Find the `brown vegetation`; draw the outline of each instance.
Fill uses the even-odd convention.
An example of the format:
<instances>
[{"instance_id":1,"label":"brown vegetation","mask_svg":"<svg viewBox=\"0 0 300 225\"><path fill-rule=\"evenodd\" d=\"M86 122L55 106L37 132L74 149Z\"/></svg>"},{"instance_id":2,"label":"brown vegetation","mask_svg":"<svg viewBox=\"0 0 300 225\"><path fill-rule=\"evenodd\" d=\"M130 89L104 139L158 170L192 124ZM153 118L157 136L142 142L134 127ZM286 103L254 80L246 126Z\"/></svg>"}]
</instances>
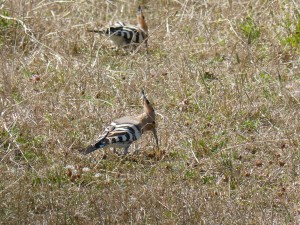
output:
<instances>
[{"instance_id":1,"label":"brown vegetation","mask_svg":"<svg viewBox=\"0 0 300 225\"><path fill-rule=\"evenodd\" d=\"M300 112L300 30L299 5L294 1L215 1L95 1L67 1L14 1L0 1L0 133L0 223L5 224L287 224L296 224L300 219L300 150ZM131 145L131 151L140 150L140 154L120 157L106 149L87 156L78 155L78 149L89 145L113 119L126 115L137 115L141 110L140 90L144 87L156 110L160 147L157 151L151 136L146 134L135 144ZM136 9L139 4L143 6L149 29L149 50L148 55L143 45L134 53L113 49L105 37L86 32L87 29L104 26L115 20L134 22Z\"/></svg>"}]
</instances>

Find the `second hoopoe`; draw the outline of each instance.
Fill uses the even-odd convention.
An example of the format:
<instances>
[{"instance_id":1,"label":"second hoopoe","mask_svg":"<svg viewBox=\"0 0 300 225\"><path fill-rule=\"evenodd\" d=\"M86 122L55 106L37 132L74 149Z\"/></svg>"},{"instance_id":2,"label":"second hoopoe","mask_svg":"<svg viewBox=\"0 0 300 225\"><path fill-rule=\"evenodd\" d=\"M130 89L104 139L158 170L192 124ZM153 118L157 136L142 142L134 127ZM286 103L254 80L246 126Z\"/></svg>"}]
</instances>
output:
<instances>
[{"instance_id":1,"label":"second hoopoe","mask_svg":"<svg viewBox=\"0 0 300 225\"><path fill-rule=\"evenodd\" d=\"M143 90L142 92L143 104L144 112L138 116L134 117L130 116L123 117L115 120L107 127L102 135L97 142L93 145L91 145L85 149L79 151L84 154L88 154L98 149L108 146L113 147L115 153L115 148L120 147L124 147L124 154L127 154L130 146L133 142L140 138L143 133L147 131L152 131L156 142L156 146L158 147L158 140L155 121L155 112L152 106L146 97Z\"/></svg>"},{"instance_id":2,"label":"second hoopoe","mask_svg":"<svg viewBox=\"0 0 300 225\"><path fill-rule=\"evenodd\" d=\"M138 24L137 26L131 25L127 25L123 22L119 22L114 25L101 30L94 30L92 29L87 31L92 32L99 33L109 37L109 38L113 43L115 45L118 47L136 47L140 44L144 42L146 46L147 49L148 47L147 41L148 37L148 27L143 14L142 8L139 5L137 12L137 20Z\"/></svg>"}]
</instances>

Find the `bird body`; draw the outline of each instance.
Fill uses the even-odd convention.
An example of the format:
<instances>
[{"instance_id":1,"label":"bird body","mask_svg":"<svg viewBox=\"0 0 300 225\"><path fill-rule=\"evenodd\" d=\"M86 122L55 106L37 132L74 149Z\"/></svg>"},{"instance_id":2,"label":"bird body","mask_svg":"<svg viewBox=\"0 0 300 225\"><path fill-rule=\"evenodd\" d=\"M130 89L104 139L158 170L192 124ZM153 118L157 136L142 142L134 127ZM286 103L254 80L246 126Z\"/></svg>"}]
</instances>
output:
<instances>
[{"instance_id":1,"label":"bird body","mask_svg":"<svg viewBox=\"0 0 300 225\"><path fill-rule=\"evenodd\" d=\"M140 28L134 26L130 26L124 25L118 23L114 26L108 27L107 29L98 31L99 30L90 30L88 31L103 34L109 37L109 38L113 43L115 45L119 47L123 47L132 46L138 45L145 41L145 40L147 36Z\"/></svg>"},{"instance_id":2,"label":"bird body","mask_svg":"<svg viewBox=\"0 0 300 225\"><path fill-rule=\"evenodd\" d=\"M88 154L98 149L103 147L110 146L114 148L118 148L123 147L124 149L124 154L127 154L129 148L132 143L140 138L144 132L148 131L152 131L156 140L157 147L158 145L158 141L155 123L155 112L147 98L145 96L143 91L142 93L144 109L144 113L136 117L130 116L126 116L115 120L106 128L104 132L100 137L96 144L90 146L80 151L84 154Z\"/></svg>"},{"instance_id":3,"label":"bird body","mask_svg":"<svg viewBox=\"0 0 300 225\"><path fill-rule=\"evenodd\" d=\"M96 30L92 29L87 31L92 32L99 33L109 37L113 44L119 47L135 47L144 42L145 42L147 48L148 28L141 7L138 8L137 18L138 24L137 26L131 25L126 25L126 24L122 22L118 22L113 26L111 26L101 30Z\"/></svg>"}]
</instances>

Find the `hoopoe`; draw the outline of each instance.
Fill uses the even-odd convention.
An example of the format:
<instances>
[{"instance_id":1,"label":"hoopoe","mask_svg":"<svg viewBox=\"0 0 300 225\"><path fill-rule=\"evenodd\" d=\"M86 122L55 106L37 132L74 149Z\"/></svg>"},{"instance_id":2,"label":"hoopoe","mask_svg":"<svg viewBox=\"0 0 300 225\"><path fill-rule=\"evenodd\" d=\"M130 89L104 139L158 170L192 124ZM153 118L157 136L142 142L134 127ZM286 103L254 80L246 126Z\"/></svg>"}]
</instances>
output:
<instances>
[{"instance_id":1,"label":"hoopoe","mask_svg":"<svg viewBox=\"0 0 300 225\"><path fill-rule=\"evenodd\" d=\"M143 14L142 8L139 5L137 12L137 18L138 24L137 26L131 25L126 25L126 24L122 22L118 22L113 26L111 26L102 30L88 30L89 32L93 32L103 34L109 37L109 38L113 43L115 45L118 47L135 47L142 43L143 42L145 43L147 50L148 48L147 40L148 38L148 27Z\"/></svg>"},{"instance_id":2,"label":"hoopoe","mask_svg":"<svg viewBox=\"0 0 300 225\"><path fill-rule=\"evenodd\" d=\"M116 152L116 147L124 147L124 154L127 154L130 146L133 142L139 139L144 132L148 131L152 131L156 142L156 146L158 147L158 140L155 121L155 112L152 106L146 97L142 89L142 95L144 112L138 116L135 117L131 116L126 116L115 120L107 127L102 135L96 144L90 146L85 149L79 151L84 154L88 154L98 149L108 146L114 147L114 152Z\"/></svg>"}]
</instances>

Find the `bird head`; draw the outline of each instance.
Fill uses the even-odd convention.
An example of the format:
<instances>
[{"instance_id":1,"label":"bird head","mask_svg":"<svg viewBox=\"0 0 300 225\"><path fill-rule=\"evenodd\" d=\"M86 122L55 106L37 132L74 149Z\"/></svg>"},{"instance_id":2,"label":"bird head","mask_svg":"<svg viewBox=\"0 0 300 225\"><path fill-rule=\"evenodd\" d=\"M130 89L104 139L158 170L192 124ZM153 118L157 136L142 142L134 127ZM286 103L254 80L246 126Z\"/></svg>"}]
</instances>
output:
<instances>
[{"instance_id":1,"label":"bird head","mask_svg":"<svg viewBox=\"0 0 300 225\"><path fill-rule=\"evenodd\" d=\"M137 19L139 27L146 33L148 33L148 27L146 22L145 19L142 8L140 7L142 6L139 6L137 12Z\"/></svg>"},{"instance_id":2,"label":"bird head","mask_svg":"<svg viewBox=\"0 0 300 225\"><path fill-rule=\"evenodd\" d=\"M143 132L148 131L152 131L153 134L156 141L156 145L158 146L158 140L156 126L155 116L155 112L151 104L147 98L144 93L144 90L142 90L142 95L144 111L143 116L144 123L142 128Z\"/></svg>"}]
</instances>

